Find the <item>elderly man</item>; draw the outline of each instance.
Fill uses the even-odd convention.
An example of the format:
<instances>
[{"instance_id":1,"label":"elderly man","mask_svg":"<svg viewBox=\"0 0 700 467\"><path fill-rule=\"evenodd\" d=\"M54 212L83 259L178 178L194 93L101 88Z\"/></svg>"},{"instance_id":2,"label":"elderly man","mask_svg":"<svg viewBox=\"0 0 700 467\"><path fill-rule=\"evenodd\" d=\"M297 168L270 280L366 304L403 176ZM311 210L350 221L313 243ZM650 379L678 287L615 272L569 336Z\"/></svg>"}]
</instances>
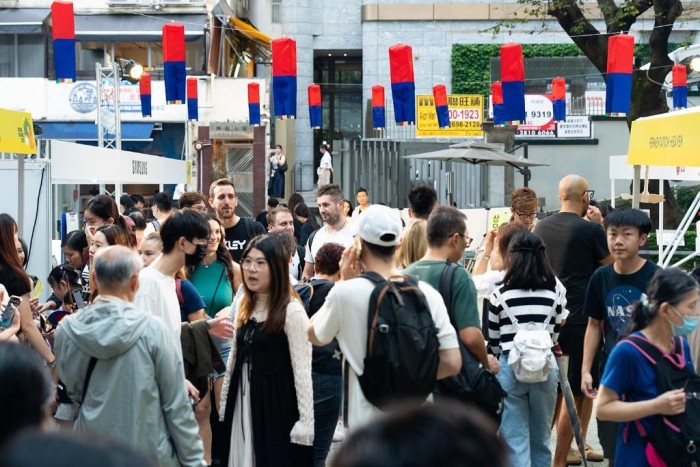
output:
<instances>
[{"instance_id":1,"label":"elderly man","mask_svg":"<svg viewBox=\"0 0 700 467\"><path fill-rule=\"evenodd\" d=\"M75 428L111 437L147 454L160 466L203 466L203 449L193 411L184 392L184 376L178 356L172 349L172 339L161 319L137 309L132 305L139 282L139 274L142 264L137 254L122 246L111 246L101 250L95 257L93 265L94 277L100 293L91 306L63 320L56 334L55 347L59 372L71 399L81 404Z\"/></svg>"}]
</instances>

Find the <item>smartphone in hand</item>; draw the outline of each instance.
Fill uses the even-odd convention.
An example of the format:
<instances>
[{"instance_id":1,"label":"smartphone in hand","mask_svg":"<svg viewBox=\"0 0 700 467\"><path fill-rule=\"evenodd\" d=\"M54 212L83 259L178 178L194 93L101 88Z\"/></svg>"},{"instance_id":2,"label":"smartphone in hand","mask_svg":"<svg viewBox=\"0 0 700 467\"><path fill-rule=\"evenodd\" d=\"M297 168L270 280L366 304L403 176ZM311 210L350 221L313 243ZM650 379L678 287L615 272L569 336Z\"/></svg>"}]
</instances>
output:
<instances>
[{"instance_id":1,"label":"smartphone in hand","mask_svg":"<svg viewBox=\"0 0 700 467\"><path fill-rule=\"evenodd\" d=\"M12 307L19 308L22 301L21 297L11 295L7 305L2 311L0 322L0 327L5 328L10 327L13 321L14 317L14 311Z\"/></svg>"}]
</instances>

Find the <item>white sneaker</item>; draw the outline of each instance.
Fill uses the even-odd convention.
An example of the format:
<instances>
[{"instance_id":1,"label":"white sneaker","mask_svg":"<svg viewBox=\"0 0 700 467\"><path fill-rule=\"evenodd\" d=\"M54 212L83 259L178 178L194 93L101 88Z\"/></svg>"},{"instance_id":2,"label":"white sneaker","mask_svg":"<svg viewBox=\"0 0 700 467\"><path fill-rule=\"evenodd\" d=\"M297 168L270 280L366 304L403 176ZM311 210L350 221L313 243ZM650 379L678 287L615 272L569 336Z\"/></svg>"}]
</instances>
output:
<instances>
[{"instance_id":1,"label":"white sneaker","mask_svg":"<svg viewBox=\"0 0 700 467\"><path fill-rule=\"evenodd\" d=\"M342 421L338 421L334 432L332 441L335 442L340 442L344 441L345 437L345 429L343 425Z\"/></svg>"}]
</instances>

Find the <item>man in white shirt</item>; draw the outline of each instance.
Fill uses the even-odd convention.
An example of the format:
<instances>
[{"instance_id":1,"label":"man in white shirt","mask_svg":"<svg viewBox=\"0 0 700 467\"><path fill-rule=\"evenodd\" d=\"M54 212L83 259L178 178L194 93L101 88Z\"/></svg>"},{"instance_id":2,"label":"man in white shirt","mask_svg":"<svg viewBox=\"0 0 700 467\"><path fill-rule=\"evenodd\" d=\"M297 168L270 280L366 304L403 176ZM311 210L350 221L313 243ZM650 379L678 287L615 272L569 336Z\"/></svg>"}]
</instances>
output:
<instances>
[{"instance_id":1,"label":"man in white shirt","mask_svg":"<svg viewBox=\"0 0 700 467\"><path fill-rule=\"evenodd\" d=\"M303 271L303 277L310 279L314 274L314 259L319 249L325 244L331 242L337 243L347 247L352 245L354 236L356 232L354 225L345 215L343 211L343 194L339 185L335 184L329 184L318 188L317 206L318 204L320 214L324 222L324 226L313 232L310 236L305 249L305 265Z\"/></svg>"},{"instance_id":2,"label":"man in white shirt","mask_svg":"<svg viewBox=\"0 0 700 467\"><path fill-rule=\"evenodd\" d=\"M390 208L374 204L360 217L359 230L359 242L344 251L340 264L341 279L329 293L323 306L312 318L308 327L309 340L315 345L326 345L335 337L350 367L348 385L348 427L353 430L382 413L366 399L359 384L358 375L363 375L367 341L367 322L370 297L375 287L373 282L359 276L360 271L375 272L386 278L399 274L394 260L396 247L400 243L401 223L397 213ZM456 333L450 322L444 303L439 293L426 283L421 281L418 286L426 297L434 323L438 331L440 361L436 378L440 379L457 374L461 367L461 358ZM356 256L358 245L360 253Z\"/></svg>"}]
</instances>

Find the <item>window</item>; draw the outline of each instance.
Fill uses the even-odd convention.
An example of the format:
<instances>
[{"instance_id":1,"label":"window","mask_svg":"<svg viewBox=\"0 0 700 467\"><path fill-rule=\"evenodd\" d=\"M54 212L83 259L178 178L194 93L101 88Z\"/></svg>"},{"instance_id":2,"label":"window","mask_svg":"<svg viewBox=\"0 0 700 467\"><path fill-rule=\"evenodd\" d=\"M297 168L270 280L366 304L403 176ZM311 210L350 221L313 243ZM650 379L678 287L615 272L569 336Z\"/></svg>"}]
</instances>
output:
<instances>
[{"instance_id":1,"label":"window","mask_svg":"<svg viewBox=\"0 0 700 467\"><path fill-rule=\"evenodd\" d=\"M272 23L280 23L281 21L281 0L272 0Z\"/></svg>"},{"instance_id":2,"label":"window","mask_svg":"<svg viewBox=\"0 0 700 467\"><path fill-rule=\"evenodd\" d=\"M44 77L44 39L42 35L36 34L0 34L0 77Z\"/></svg>"}]
</instances>

